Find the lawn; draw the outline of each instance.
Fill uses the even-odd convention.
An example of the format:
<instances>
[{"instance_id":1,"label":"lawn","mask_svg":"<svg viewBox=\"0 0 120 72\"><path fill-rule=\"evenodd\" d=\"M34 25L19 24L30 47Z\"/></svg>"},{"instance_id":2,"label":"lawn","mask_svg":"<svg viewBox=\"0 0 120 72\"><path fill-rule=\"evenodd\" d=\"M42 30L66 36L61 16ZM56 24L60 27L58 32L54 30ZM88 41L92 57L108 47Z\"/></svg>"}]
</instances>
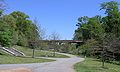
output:
<instances>
[{"instance_id":1,"label":"lawn","mask_svg":"<svg viewBox=\"0 0 120 72\"><path fill-rule=\"evenodd\" d=\"M91 58L87 58L85 61L75 64L74 67L76 71L77 72L120 72L120 65L111 64L109 63L105 63L105 68L102 68L101 66L101 62L99 60Z\"/></svg>"},{"instance_id":2,"label":"lawn","mask_svg":"<svg viewBox=\"0 0 120 72\"><path fill-rule=\"evenodd\" d=\"M46 62L55 61L53 60L40 58L29 58L17 57L8 55L5 53L1 51L0 52L0 64L17 64L30 63L37 63Z\"/></svg>"},{"instance_id":3,"label":"lawn","mask_svg":"<svg viewBox=\"0 0 120 72\"><path fill-rule=\"evenodd\" d=\"M35 50L35 57L47 57L60 58L68 58L70 57L65 55L59 54L56 53L54 57L53 55L53 52L49 51L47 51L37 50L39 49ZM18 50L22 52L27 56L32 56L33 51L32 50L32 49L24 47L18 46L14 46L14 48L16 48Z\"/></svg>"}]
</instances>

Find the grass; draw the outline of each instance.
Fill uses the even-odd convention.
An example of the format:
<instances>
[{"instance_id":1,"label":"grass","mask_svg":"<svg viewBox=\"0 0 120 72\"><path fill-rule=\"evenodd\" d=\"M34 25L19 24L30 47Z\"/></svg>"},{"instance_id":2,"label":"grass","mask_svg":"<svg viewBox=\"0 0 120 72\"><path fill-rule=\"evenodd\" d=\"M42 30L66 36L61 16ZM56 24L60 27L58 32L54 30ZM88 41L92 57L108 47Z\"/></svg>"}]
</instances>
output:
<instances>
[{"instance_id":1,"label":"grass","mask_svg":"<svg viewBox=\"0 0 120 72\"><path fill-rule=\"evenodd\" d=\"M101 66L101 62L96 59L91 58L87 58L85 61L75 64L74 67L76 71L77 72L120 72L120 65L111 64L109 63L105 63L105 68L102 68Z\"/></svg>"},{"instance_id":2,"label":"grass","mask_svg":"<svg viewBox=\"0 0 120 72\"><path fill-rule=\"evenodd\" d=\"M40 58L25 58L19 57L11 56L1 51L0 52L0 64L17 64L30 63L37 63L46 62L55 61L53 60Z\"/></svg>"},{"instance_id":3,"label":"grass","mask_svg":"<svg viewBox=\"0 0 120 72\"><path fill-rule=\"evenodd\" d=\"M35 57L47 57L60 58L68 58L70 57L65 55L59 54L56 53L54 57L53 55L53 52L48 51L36 50L35 51ZM32 56L32 49L19 46L15 46L13 47L22 52L27 56Z\"/></svg>"}]
</instances>

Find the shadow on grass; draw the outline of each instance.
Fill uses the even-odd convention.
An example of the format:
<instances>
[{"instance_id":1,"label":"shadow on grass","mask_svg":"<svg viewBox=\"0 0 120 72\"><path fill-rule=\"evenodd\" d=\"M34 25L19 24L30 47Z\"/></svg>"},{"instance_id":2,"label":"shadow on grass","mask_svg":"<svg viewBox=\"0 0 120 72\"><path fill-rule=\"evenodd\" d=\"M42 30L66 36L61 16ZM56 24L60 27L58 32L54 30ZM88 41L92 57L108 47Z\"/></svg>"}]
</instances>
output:
<instances>
[{"instance_id":1,"label":"shadow on grass","mask_svg":"<svg viewBox=\"0 0 120 72\"><path fill-rule=\"evenodd\" d=\"M106 60L105 63L113 64L118 65L120 65L120 62L118 61L112 61ZM102 62L102 60L100 59L93 59L92 61Z\"/></svg>"}]
</instances>

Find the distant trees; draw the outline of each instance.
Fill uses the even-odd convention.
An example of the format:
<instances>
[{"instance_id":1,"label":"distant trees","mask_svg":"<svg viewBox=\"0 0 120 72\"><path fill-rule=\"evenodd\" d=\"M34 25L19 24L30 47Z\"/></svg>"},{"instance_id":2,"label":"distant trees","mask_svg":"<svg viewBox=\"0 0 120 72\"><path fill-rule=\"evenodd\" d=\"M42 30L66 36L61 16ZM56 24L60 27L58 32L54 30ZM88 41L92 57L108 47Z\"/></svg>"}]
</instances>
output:
<instances>
[{"instance_id":1,"label":"distant trees","mask_svg":"<svg viewBox=\"0 0 120 72\"><path fill-rule=\"evenodd\" d=\"M106 2L101 4L101 9L99 10L104 10L106 15L107 16L102 17L98 15L94 17L89 18L89 17L86 16L78 18L78 24L75 25L78 27L75 31L74 38L72 39L77 40L83 40L84 42L84 43L81 47L80 45L81 52L86 54L88 55L97 56L97 58L100 58L101 54L103 59L104 57L104 59L109 61L112 60L120 60L120 51L119 51L120 49L119 44L118 44L120 40L120 13L118 5L120 5L115 1L109 1L111 2Z\"/></svg>"}]
</instances>

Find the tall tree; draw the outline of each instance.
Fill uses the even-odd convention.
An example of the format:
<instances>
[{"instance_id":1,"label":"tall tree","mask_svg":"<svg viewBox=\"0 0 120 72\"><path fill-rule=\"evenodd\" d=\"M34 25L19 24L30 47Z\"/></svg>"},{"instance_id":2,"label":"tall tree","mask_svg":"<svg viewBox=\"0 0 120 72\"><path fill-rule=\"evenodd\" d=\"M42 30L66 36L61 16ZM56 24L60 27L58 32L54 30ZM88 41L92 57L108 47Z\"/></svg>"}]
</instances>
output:
<instances>
[{"instance_id":1,"label":"tall tree","mask_svg":"<svg viewBox=\"0 0 120 72\"><path fill-rule=\"evenodd\" d=\"M29 21L29 16L24 13L19 11L14 11L16 12L13 12L9 15L12 15L16 20L16 26L17 26L16 30L18 33L18 44L17 42L18 45L27 46L29 45L29 41L34 41L38 39L39 39L39 35L37 25L36 27L36 23L35 25L30 19Z\"/></svg>"},{"instance_id":2,"label":"tall tree","mask_svg":"<svg viewBox=\"0 0 120 72\"><path fill-rule=\"evenodd\" d=\"M12 38L11 39L11 44L14 45L17 43L18 39L17 30L16 32L17 27L16 26L16 22L15 18L11 15L4 15L2 18L4 22L6 22L9 26Z\"/></svg>"},{"instance_id":3,"label":"tall tree","mask_svg":"<svg viewBox=\"0 0 120 72\"><path fill-rule=\"evenodd\" d=\"M89 18L86 16L82 17L81 16L78 20L78 24L77 25L78 27L76 31L75 29L75 34L74 39L81 40L85 41L89 39L95 39L99 37L100 37L101 33L102 35L103 29L101 25L101 16L97 16L90 18Z\"/></svg>"},{"instance_id":4,"label":"tall tree","mask_svg":"<svg viewBox=\"0 0 120 72\"><path fill-rule=\"evenodd\" d=\"M103 26L105 30L105 32L109 33L113 33L114 34L118 37L120 36L120 14L118 6L119 4L115 1L109 1L111 2L106 2L101 4L101 10L105 10L105 14L107 14L107 16L105 17L103 17L103 24L104 22Z\"/></svg>"},{"instance_id":5,"label":"tall tree","mask_svg":"<svg viewBox=\"0 0 120 72\"><path fill-rule=\"evenodd\" d=\"M8 26L7 22L5 22L3 18L0 18L0 45L5 46L10 46L11 44L11 37L12 39L11 33L11 29L9 25Z\"/></svg>"}]
</instances>

